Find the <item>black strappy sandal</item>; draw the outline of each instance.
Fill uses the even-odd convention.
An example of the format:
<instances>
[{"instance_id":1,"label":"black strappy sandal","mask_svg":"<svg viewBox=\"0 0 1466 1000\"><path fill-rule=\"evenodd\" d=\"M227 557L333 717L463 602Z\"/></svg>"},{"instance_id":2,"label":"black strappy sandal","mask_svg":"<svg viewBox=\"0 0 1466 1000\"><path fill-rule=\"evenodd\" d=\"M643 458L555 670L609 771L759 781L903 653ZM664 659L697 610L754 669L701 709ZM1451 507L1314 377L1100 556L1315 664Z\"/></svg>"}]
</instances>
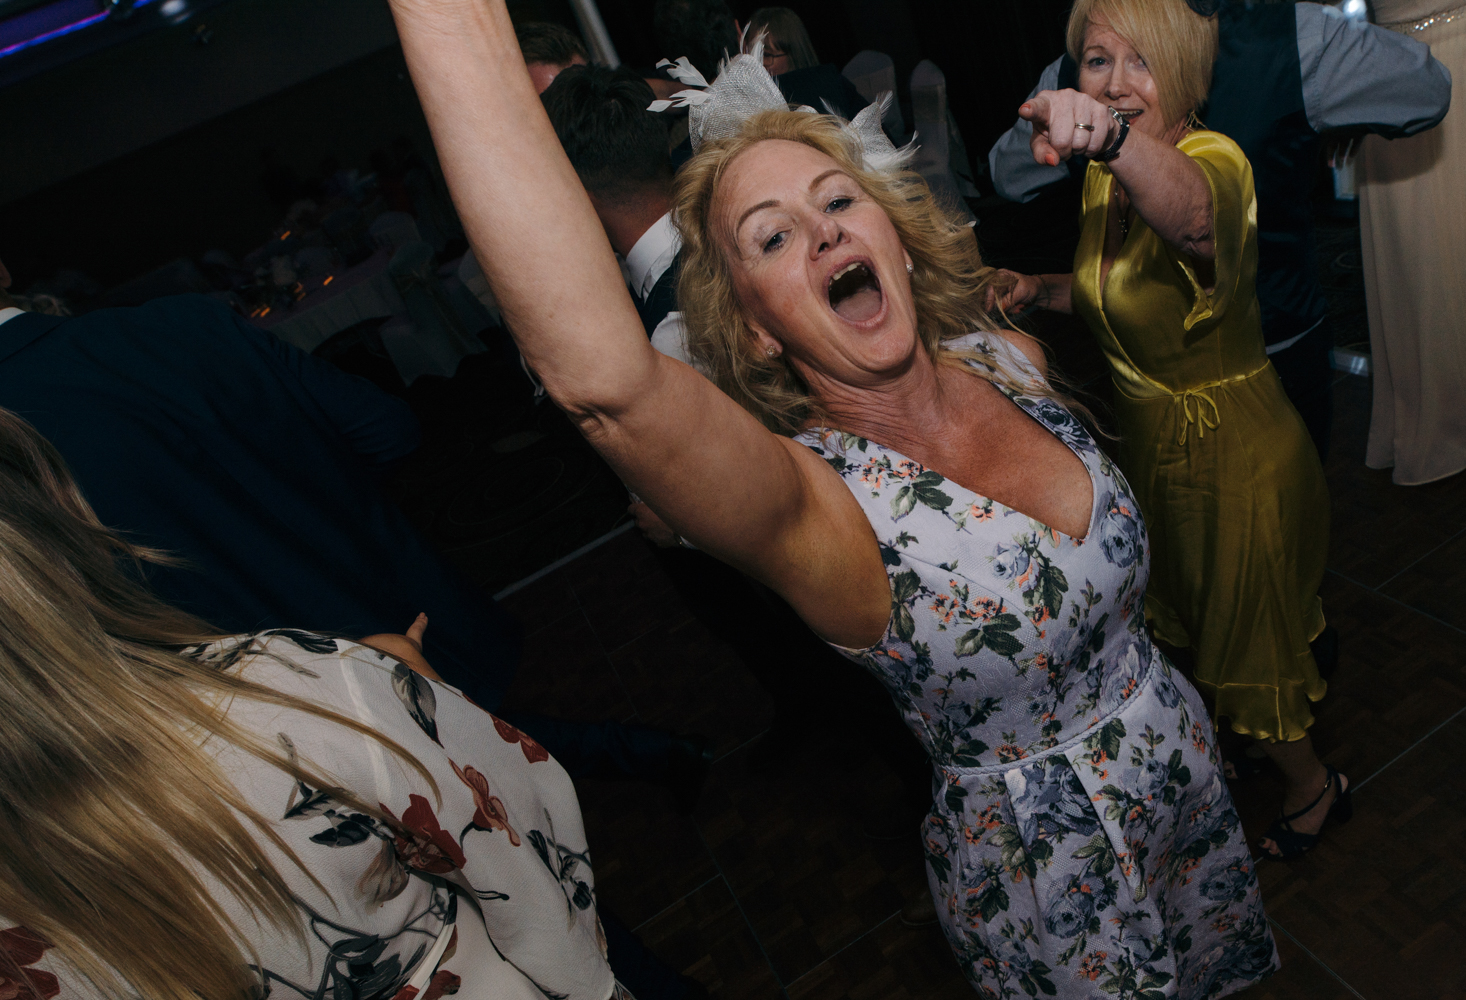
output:
<instances>
[{"instance_id":1,"label":"black strappy sandal","mask_svg":"<svg viewBox=\"0 0 1466 1000\"><path fill-rule=\"evenodd\" d=\"M1352 818L1352 785L1344 785L1327 812L1319 834L1305 834L1293 830L1291 823L1309 812L1321 802L1331 787L1342 780L1335 768L1328 766L1325 786L1316 799L1306 807L1291 814L1283 815L1273 821L1264 836L1274 842L1281 853L1275 853L1263 847L1264 856L1273 860L1284 861L1296 860L1313 849L1319 840L1323 829L1331 820L1342 824Z\"/></svg>"}]
</instances>

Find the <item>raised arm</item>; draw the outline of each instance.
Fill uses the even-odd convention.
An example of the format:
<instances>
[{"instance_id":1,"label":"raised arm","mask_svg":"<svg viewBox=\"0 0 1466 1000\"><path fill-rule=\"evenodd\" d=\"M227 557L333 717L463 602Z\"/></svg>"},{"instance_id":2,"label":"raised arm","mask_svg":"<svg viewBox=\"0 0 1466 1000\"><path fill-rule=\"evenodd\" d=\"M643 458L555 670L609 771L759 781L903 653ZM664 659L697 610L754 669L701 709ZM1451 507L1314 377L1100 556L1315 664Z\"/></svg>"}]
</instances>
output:
<instances>
[{"instance_id":1,"label":"raised arm","mask_svg":"<svg viewBox=\"0 0 1466 1000\"><path fill-rule=\"evenodd\" d=\"M1181 252L1207 262L1214 257L1212 202L1209 185L1202 169L1172 143L1132 127L1117 158L1107 164L1138 214L1163 240ZM1032 151L1036 162L1057 165L1074 155L1095 156L1111 146L1119 128L1105 105L1075 90L1043 92L1022 105L1019 116L1033 123ZM1093 132L1075 128L1076 123L1093 124Z\"/></svg>"},{"instance_id":2,"label":"raised arm","mask_svg":"<svg viewBox=\"0 0 1466 1000\"><path fill-rule=\"evenodd\" d=\"M628 485L674 529L700 548L756 576L786 597L815 629L838 642L871 636L869 627L848 627L870 609L832 599L853 577L871 577L860 557L869 547L879 579L866 598L890 600L868 524L838 478L809 450L772 434L689 366L660 355L648 342L606 237L530 83L503 0L390 0L405 53L454 200L475 252L519 348L548 391Z\"/></svg>"}]
</instances>

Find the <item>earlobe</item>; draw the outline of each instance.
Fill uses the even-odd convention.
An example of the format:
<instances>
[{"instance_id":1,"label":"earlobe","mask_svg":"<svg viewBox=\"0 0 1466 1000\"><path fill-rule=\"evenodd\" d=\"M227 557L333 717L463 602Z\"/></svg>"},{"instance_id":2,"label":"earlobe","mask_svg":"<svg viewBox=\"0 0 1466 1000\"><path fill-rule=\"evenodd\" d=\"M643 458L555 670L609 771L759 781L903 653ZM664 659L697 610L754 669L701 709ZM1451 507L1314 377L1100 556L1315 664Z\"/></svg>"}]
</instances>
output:
<instances>
[{"instance_id":1,"label":"earlobe","mask_svg":"<svg viewBox=\"0 0 1466 1000\"><path fill-rule=\"evenodd\" d=\"M779 356L782 352L782 345L763 328L756 324L748 322L748 328L752 334L757 351L764 356L771 359Z\"/></svg>"}]
</instances>

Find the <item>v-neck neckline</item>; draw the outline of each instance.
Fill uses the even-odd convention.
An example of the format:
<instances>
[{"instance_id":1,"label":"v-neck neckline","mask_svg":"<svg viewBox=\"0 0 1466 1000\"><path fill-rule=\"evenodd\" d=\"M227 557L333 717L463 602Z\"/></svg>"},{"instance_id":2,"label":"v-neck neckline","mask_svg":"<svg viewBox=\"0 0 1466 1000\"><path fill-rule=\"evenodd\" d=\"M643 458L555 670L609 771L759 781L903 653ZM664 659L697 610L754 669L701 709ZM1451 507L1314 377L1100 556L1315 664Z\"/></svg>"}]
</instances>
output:
<instances>
[{"instance_id":1,"label":"v-neck neckline","mask_svg":"<svg viewBox=\"0 0 1466 1000\"><path fill-rule=\"evenodd\" d=\"M994 385L1009 401L1072 453L1084 467L1091 491L1091 511L1084 536L1077 537L1044 522L1034 516L969 487L936 469L919 462L894 448L873 439L852 435L832 427L809 428L805 432L818 438L822 432L852 436L877 447L891 457L909 463L916 469L933 472L942 477L943 482L950 484L974 498L1025 518L1053 535L1065 537L1077 545L1083 545L1092 535L1099 517L1101 489L1093 467L1082 452L1055 431L1051 426L1018 400L1025 397L1011 395L1005 388Z\"/></svg>"}]
</instances>

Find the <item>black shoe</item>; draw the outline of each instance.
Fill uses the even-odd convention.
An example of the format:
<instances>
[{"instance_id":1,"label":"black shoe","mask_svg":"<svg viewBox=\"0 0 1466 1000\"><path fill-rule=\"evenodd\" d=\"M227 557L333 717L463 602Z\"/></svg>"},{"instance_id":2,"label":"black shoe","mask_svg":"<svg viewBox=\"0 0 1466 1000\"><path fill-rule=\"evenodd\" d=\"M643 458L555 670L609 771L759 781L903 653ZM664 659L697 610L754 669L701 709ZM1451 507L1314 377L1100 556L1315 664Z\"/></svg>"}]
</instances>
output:
<instances>
[{"instance_id":1,"label":"black shoe","mask_svg":"<svg viewBox=\"0 0 1466 1000\"><path fill-rule=\"evenodd\" d=\"M1309 644L1320 676L1326 680L1331 677L1337 666L1339 655L1339 638L1337 628L1327 625L1317 638Z\"/></svg>"},{"instance_id":2,"label":"black shoe","mask_svg":"<svg viewBox=\"0 0 1466 1000\"><path fill-rule=\"evenodd\" d=\"M700 736L687 736L672 739L667 752L667 765L662 784L671 794L676 809L682 815L690 815L696 807L706 782L713 756L708 740Z\"/></svg>"},{"instance_id":3,"label":"black shoe","mask_svg":"<svg viewBox=\"0 0 1466 1000\"><path fill-rule=\"evenodd\" d=\"M1324 821L1325 827L1331 820L1342 824L1352 818L1352 786L1344 784L1345 779L1331 766L1327 766L1327 778L1324 788L1313 802L1292 814L1282 815L1271 824L1265 835L1277 845L1280 853L1274 853L1263 847L1264 856L1278 861L1291 861L1303 856L1317 845L1322 832L1322 825L1319 834L1305 834L1293 830L1291 823L1315 808L1333 786L1341 789L1327 811Z\"/></svg>"}]
</instances>

